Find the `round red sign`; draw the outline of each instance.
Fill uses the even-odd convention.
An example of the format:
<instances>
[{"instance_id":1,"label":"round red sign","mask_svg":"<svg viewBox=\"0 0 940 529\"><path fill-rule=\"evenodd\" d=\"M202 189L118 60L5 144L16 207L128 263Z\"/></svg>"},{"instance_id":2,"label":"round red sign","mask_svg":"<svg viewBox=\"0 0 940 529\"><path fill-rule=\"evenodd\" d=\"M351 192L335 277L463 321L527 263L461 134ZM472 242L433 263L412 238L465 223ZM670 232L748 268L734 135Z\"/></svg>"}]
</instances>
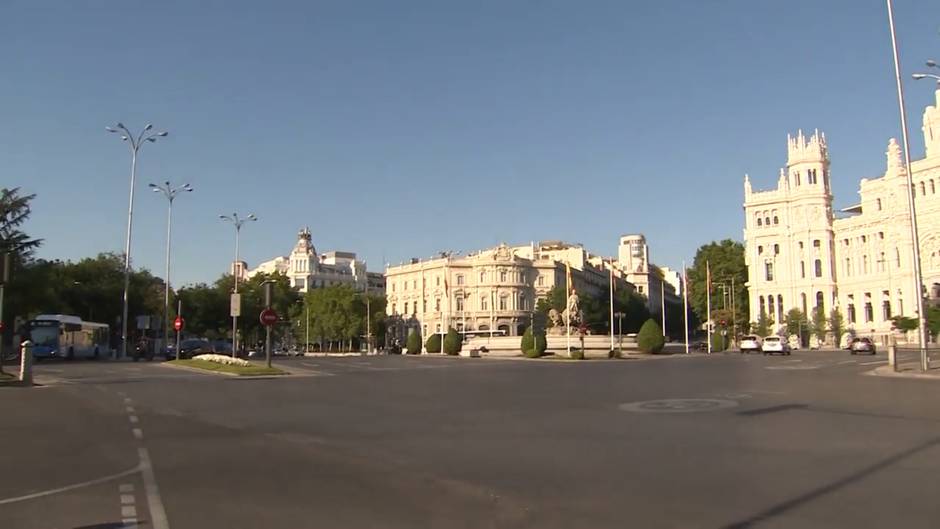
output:
<instances>
[{"instance_id":1,"label":"round red sign","mask_svg":"<svg viewBox=\"0 0 940 529\"><path fill-rule=\"evenodd\" d=\"M269 326L273 325L277 322L278 318L277 313L272 309L264 309L260 314L260 322L264 325Z\"/></svg>"},{"instance_id":2,"label":"round red sign","mask_svg":"<svg viewBox=\"0 0 940 529\"><path fill-rule=\"evenodd\" d=\"M183 318L179 316L177 316L174 321L174 325L173 323L174 328L177 332L181 331L184 327L185 322Z\"/></svg>"}]
</instances>

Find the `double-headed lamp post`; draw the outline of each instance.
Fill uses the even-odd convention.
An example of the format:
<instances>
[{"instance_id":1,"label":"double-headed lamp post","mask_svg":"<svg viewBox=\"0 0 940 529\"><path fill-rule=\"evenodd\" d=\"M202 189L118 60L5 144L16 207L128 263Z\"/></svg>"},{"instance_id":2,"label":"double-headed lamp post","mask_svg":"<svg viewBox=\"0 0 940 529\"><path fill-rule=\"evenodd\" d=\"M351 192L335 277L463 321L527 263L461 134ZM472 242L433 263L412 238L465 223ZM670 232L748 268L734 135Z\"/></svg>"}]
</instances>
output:
<instances>
[{"instance_id":1,"label":"double-headed lamp post","mask_svg":"<svg viewBox=\"0 0 940 529\"><path fill-rule=\"evenodd\" d=\"M169 134L165 131L159 132L152 132L153 126L149 123L136 137L120 122L113 127L105 127L109 133L120 133L122 141L128 142L131 152L131 171L127 229L126 228L124 279L122 327L121 357L127 356L127 338L129 302L129 286L130 258L132 227L134 195L136 176L137 157L140 149L144 142L154 143L159 138L165 137Z\"/></svg>"},{"instance_id":2,"label":"double-headed lamp post","mask_svg":"<svg viewBox=\"0 0 940 529\"><path fill-rule=\"evenodd\" d=\"M233 275L234 287L233 295L238 293L239 273L238 267L239 259L239 238L240 230L243 224L250 221L257 221L258 219L254 214L250 214L241 219L236 212L231 215L218 215L221 220L232 223L235 228L235 258L232 271ZM237 324L238 316L233 314L233 318L232 345L233 349L232 354L233 358L237 356Z\"/></svg>"},{"instance_id":3,"label":"double-headed lamp post","mask_svg":"<svg viewBox=\"0 0 940 529\"><path fill-rule=\"evenodd\" d=\"M164 351L167 351L169 335L169 303L170 281L171 234L172 216L172 208L173 202L177 194L181 192L192 192L193 189L189 183L173 188L168 181L161 185L150 183L149 186L154 192L163 194L168 200L167 234L166 241L165 285L165 296L163 326L164 330L164 341L163 345Z\"/></svg>"}]
</instances>

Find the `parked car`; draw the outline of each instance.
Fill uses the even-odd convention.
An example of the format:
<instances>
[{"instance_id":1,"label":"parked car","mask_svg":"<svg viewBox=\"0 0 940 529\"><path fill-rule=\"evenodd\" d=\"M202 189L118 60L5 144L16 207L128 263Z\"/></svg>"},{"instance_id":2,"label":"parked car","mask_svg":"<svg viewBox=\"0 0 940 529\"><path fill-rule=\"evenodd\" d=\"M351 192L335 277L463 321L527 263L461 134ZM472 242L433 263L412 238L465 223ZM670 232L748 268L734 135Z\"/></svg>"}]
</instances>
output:
<instances>
[{"instance_id":1,"label":"parked car","mask_svg":"<svg viewBox=\"0 0 940 529\"><path fill-rule=\"evenodd\" d=\"M769 336L763 339L761 348L764 355L772 354L791 355L791 350L789 344L778 336Z\"/></svg>"},{"instance_id":2,"label":"parked car","mask_svg":"<svg viewBox=\"0 0 940 529\"><path fill-rule=\"evenodd\" d=\"M872 355L876 354L876 346L870 338L865 337L861 338L857 338L852 342L851 347L850 354L867 353Z\"/></svg>"},{"instance_id":3,"label":"parked car","mask_svg":"<svg viewBox=\"0 0 940 529\"><path fill-rule=\"evenodd\" d=\"M188 339L181 342L179 351L181 359L187 359L202 354L214 353L215 351L210 342L202 339Z\"/></svg>"},{"instance_id":4,"label":"parked car","mask_svg":"<svg viewBox=\"0 0 940 529\"><path fill-rule=\"evenodd\" d=\"M762 342L761 338L755 335L744 335L740 341L739 348L741 353L760 352L762 349Z\"/></svg>"}]
</instances>

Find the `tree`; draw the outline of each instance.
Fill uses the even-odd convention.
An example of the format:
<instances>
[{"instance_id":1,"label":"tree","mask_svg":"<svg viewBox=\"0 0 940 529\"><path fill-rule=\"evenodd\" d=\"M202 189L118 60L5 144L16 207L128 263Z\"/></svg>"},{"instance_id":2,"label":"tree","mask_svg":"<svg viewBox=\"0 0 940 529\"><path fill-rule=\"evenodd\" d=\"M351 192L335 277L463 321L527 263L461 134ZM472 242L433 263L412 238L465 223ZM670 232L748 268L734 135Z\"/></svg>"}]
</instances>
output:
<instances>
[{"instance_id":1,"label":"tree","mask_svg":"<svg viewBox=\"0 0 940 529\"><path fill-rule=\"evenodd\" d=\"M813 333L820 344L824 343L827 335L827 319L822 306L818 306L813 310L812 319L810 325Z\"/></svg>"},{"instance_id":2,"label":"tree","mask_svg":"<svg viewBox=\"0 0 940 529\"><path fill-rule=\"evenodd\" d=\"M736 314L734 320L736 327L740 329L746 328L749 311L747 288L745 286L748 276L744 258L745 252L743 244L729 239L713 242L703 245L697 250L693 265L688 271L689 302L692 309L701 321L708 321L707 306L707 292L706 261L711 271L712 286L712 309L715 310L721 306L721 295L715 285L726 282L730 288L731 278L734 278L734 307ZM730 304L726 304L725 309L731 309Z\"/></svg>"},{"instance_id":3,"label":"tree","mask_svg":"<svg viewBox=\"0 0 940 529\"><path fill-rule=\"evenodd\" d=\"M462 347L462 339L459 333L453 328L449 328L443 342L443 349L445 354L450 355L455 355L459 353Z\"/></svg>"},{"instance_id":4,"label":"tree","mask_svg":"<svg viewBox=\"0 0 940 529\"><path fill-rule=\"evenodd\" d=\"M830 311L829 320L829 328L834 337L835 344L838 348L841 342L842 336L845 331L843 316L838 308L834 308Z\"/></svg>"},{"instance_id":5,"label":"tree","mask_svg":"<svg viewBox=\"0 0 940 529\"><path fill-rule=\"evenodd\" d=\"M891 318L894 329L904 332L912 331L918 329L919 323L917 318L901 316L900 314Z\"/></svg>"},{"instance_id":6,"label":"tree","mask_svg":"<svg viewBox=\"0 0 940 529\"><path fill-rule=\"evenodd\" d=\"M32 239L20 229L29 217L31 212L30 202L35 198L35 194L21 196L19 188L0 188L0 254L9 252L17 255L19 261L25 262L30 259L34 250L40 246L42 239Z\"/></svg>"},{"instance_id":7,"label":"tree","mask_svg":"<svg viewBox=\"0 0 940 529\"><path fill-rule=\"evenodd\" d=\"M442 344L441 341L441 336L437 333L432 333L425 343L425 348L428 353L440 353Z\"/></svg>"},{"instance_id":8,"label":"tree","mask_svg":"<svg viewBox=\"0 0 940 529\"><path fill-rule=\"evenodd\" d=\"M406 342L407 354L421 354L421 336L419 330L415 329L409 333Z\"/></svg>"},{"instance_id":9,"label":"tree","mask_svg":"<svg viewBox=\"0 0 940 529\"><path fill-rule=\"evenodd\" d=\"M934 306L927 307L927 323L928 329L934 341L940 333L940 307Z\"/></svg>"},{"instance_id":10,"label":"tree","mask_svg":"<svg viewBox=\"0 0 940 529\"><path fill-rule=\"evenodd\" d=\"M637 335L637 345L641 352L654 354L659 352L664 348L665 341L662 330L656 321L652 319L648 319L640 329Z\"/></svg>"},{"instance_id":11,"label":"tree","mask_svg":"<svg viewBox=\"0 0 940 529\"><path fill-rule=\"evenodd\" d=\"M768 316L765 311L761 311L758 317L758 319L753 328L753 332L761 337L766 337L770 333L770 329L774 322Z\"/></svg>"}]
</instances>

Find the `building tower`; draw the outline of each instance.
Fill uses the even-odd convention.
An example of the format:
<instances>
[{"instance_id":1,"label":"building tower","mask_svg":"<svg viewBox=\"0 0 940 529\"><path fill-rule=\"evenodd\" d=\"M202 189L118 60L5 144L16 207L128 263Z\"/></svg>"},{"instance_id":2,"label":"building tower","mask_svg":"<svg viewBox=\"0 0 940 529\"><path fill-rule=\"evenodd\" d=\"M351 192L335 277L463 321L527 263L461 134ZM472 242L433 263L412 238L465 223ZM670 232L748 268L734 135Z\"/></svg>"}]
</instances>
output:
<instances>
[{"instance_id":1,"label":"building tower","mask_svg":"<svg viewBox=\"0 0 940 529\"><path fill-rule=\"evenodd\" d=\"M788 156L786 168L780 171L776 190L753 192L749 178L745 175L745 221L746 261L748 268L750 320L755 323L762 312L775 322L775 330L780 328L789 309L798 308L809 316L817 306L827 315L837 300L834 252L832 200L828 151L825 136L817 131L807 138L801 131L794 137L788 135Z\"/></svg>"},{"instance_id":2,"label":"building tower","mask_svg":"<svg viewBox=\"0 0 940 529\"><path fill-rule=\"evenodd\" d=\"M923 116L923 131L925 146L926 158L930 158L936 156L940 156L940 86L939 86L935 93L935 105L926 107Z\"/></svg>"}]
</instances>

